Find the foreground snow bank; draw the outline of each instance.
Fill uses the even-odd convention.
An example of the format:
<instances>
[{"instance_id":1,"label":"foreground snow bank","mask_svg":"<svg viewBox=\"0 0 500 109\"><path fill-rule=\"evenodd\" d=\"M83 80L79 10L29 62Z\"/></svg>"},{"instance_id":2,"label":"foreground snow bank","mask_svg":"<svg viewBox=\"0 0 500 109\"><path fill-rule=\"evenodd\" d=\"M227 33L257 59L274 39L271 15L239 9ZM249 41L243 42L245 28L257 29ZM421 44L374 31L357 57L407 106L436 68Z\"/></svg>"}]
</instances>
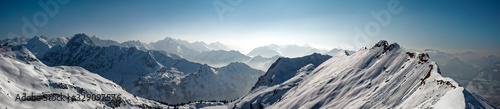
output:
<instances>
[{"instance_id":1,"label":"foreground snow bank","mask_svg":"<svg viewBox=\"0 0 500 109\"><path fill-rule=\"evenodd\" d=\"M80 67L73 67L65 66L49 67L40 62L32 53L22 46L6 46L0 48L0 108L16 109L31 108L63 108L67 109L72 108L108 108L113 107L128 108L167 107L164 105L139 97L137 97L127 92L121 87L115 83L96 74L88 71ZM117 94L108 99L102 99L94 98L99 94ZM31 97L32 93L38 100L27 100L25 96ZM46 96L58 97L57 100ZM94 96L89 99L88 95ZM71 96L71 99L66 98Z\"/></svg>"}]
</instances>

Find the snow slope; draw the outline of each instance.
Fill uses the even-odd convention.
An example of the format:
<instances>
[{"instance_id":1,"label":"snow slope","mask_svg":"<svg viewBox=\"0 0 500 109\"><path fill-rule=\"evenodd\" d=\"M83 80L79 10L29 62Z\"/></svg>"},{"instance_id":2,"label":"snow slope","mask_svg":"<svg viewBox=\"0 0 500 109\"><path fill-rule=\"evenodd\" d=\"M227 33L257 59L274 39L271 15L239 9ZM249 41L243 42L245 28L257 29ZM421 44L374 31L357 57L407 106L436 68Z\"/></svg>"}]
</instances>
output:
<instances>
[{"instance_id":1,"label":"snow slope","mask_svg":"<svg viewBox=\"0 0 500 109\"><path fill-rule=\"evenodd\" d=\"M255 84L254 88L262 86L272 86L283 83L296 75L294 72L296 72L301 69L301 67L305 66L309 64L312 64L312 66L317 66L319 65L330 58L332 57L328 55L323 55L316 53L310 55L302 57L296 58L288 58L284 57L280 58L274 63L271 66L268 71L264 75L260 77L258 82Z\"/></svg>"},{"instance_id":2,"label":"snow slope","mask_svg":"<svg viewBox=\"0 0 500 109\"><path fill-rule=\"evenodd\" d=\"M163 107L166 105L162 105L157 102L151 101L140 97L136 97L122 89L123 88L113 82L98 75L90 72L80 67L61 66L51 67L45 65L38 60L28 49L23 46L5 46L0 49L0 108L13 108L17 109L30 108L99 108L107 107L134 108L144 108L141 106L158 107ZM23 95L30 96L33 92L33 95L42 97L42 94L63 94L65 97L80 94L120 94L122 100L84 101L78 101L68 102L68 99L63 99L66 101L22 101L16 100L16 97L22 97Z\"/></svg>"},{"instance_id":3,"label":"snow slope","mask_svg":"<svg viewBox=\"0 0 500 109\"><path fill-rule=\"evenodd\" d=\"M442 77L437 64L429 59L428 55L424 53L420 53L407 52L401 49L398 44L394 43L389 45L386 41L381 41L371 48L364 48L349 56L341 53L336 55L315 68L310 64L298 68L302 70L290 72L297 75L280 84L256 87L248 94L229 105L230 108L293 108L494 108L476 96L472 95L450 78ZM271 79L260 79L257 83L268 81ZM276 78L282 75L275 75Z\"/></svg>"},{"instance_id":4,"label":"snow slope","mask_svg":"<svg viewBox=\"0 0 500 109\"><path fill-rule=\"evenodd\" d=\"M132 48L123 48L116 46L103 47L95 46L90 38L84 34L76 34L68 43L65 47L54 47L47 51L40 60L46 64L52 66L62 65L73 66L80 66L88 70L96 73L119 84L131 93L149 99L158 100L172 104L192 101L205 100L231 100L241 96L247 93L257 80L264 72L251 68L245 64L241 63L232 63L226 66L220 68L216 68L203 64L195 63L181 58L173 54L157 51L143 51Z\"/></svg>"},{"instance_id":5,"label":"snow slope","mask_svg":"<svg viewBox=\"0 0 500 109\"><path fill-rule=\"evenodd\" d=\"M314 54L302 57L294 58L287 58L283 57L278 59L269 69L266 74L260 77L259 80L252 89L252 91L235 102L233 103L242 105L237 108L252 107L259 108L259 106L264 107L261 105L270 105L278 100L283 94L289 90L299 82L317 66L332 57L331 56L314 53ZM253 105L254 103L260 105ZM228 107L233 107L232 105Z\"/></svg>"}]
</instances>

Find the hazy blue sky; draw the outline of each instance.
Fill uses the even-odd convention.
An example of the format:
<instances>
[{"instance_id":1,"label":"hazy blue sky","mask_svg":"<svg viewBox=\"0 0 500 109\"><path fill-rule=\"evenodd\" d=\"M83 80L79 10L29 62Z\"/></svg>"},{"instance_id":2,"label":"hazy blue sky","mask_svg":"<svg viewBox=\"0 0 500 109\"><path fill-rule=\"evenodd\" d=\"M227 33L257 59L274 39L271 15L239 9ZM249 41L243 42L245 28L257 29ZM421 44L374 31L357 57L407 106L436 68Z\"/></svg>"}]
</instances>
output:
<instances>
[{"instance_id":1,"label":"hazy blue sky","mask_svg":"<svg viewBox=\"0 0 500 109\"><path fill-rule=\"evenodd\" d=\"M396 14L390 13L391 17L388 24L372 30L380 30L378 35L369 38L363 43L356 44L356 26L365 33L365 25L374 23L380 25L370 11L376 12L388 10L388 3L393 3L387 0L239 0L242 2L230 3L226 0L153 0L149 1L105 0L72 0L65 4L58 4L59 11L51 16L46 13L37 0L1 0L0 5L0 38L6 38L11 33L23 36L23 17L32 23L39 22L33 25L39 32L29 32L50 37L71 36L77 33L85 33L89 35L95 35L102 38L115 40L120 42L128 40L140 40L147 43L169 37L191 41L201 41L210 42L219 41L225 44L241 47L247 52L254 47L272 44L308 44L314 47L327 49L336 48L346 48L356 50L363 46L370 46L382 39L397 43L406 48L420 49L431 48L451 52L475 51L484 55L493 54L500 55L500 2L496 0L473 1L469 0L399 0L401 12ZM214 7L214 2L220 4L215 6L227 6L223 9L234 9L231 11L227 11L220 16ZM51 5L49 9L55 9ZM40 0L44 2L51 0ZM34 20L33 16L38 16ZM42 17L46 14L47 18Z\"/></svg>"}]
</instances>

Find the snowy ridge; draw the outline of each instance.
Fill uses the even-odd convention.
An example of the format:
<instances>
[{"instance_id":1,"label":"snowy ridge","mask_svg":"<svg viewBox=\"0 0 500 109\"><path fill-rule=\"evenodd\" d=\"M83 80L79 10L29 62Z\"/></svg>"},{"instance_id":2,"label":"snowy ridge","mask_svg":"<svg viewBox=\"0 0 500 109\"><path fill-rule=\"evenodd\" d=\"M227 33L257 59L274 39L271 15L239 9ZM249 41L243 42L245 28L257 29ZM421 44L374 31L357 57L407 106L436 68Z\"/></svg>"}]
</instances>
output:
<instances>
[{"instance_id":1,"label":"snowy ridge","mask_svg":"<svg viewBox=\"0 0 500 109\"><path fill-rule=\"evenodd\" d=\"M260 77L258 81L255 85L254 88L262 86L272 86L278 84L280 84L291 78L295 76L297 72L302 67L312 63L313 66L317 66L319 65L330 58L332 57L328 55L322 55L318 53L315 53L310 55L302 57L296 58L288 58L284 57L280 58L274 63L271 66L268 71L264 75Z\"/></svg>"},{"instance_id":2,"label":"snowy ridge","mask_svg":"<svg viewBox=\"0 0 500 109\"><path fill-rule=\"evenodd\" d=\"M385 41L381 41L371 48L364 48L349 56L339 54L324 62L311 71L310 70L311 65L296 68L307 69L288 80L280 84L267 86L262 86L254 88L251 92L229 105L229 107L240 108L348 108L494 108L476 96L473 96L467 91L450 78L442 77L437 64L429 59L428 55L403 51L396 43L390 45Z\"/></svg>"},{"instance_id":3,"label":"snowy ridge","mask_svg":"<svg viewBox=\"0 0 500 109\"><path fill-rule=\"evenodd\" d=\"M43 58L39 59L46 64L52 66L64 65L73 66L80 66L88 70L96 73L119 84L131 93L149 99L158 100L169 103L179 103L202 100L230 100L241 96L247 93L257 80L258 76L262 75L264 72L252 68L242 63L233 63L220 68L214 68L205 64L194 63L176 56L176 55L158 51L142 51L135 48L124 48L116 46L102 47L94 45L92 41L87 40L88 36L81 34L76 34L68 43L65 47L54 47L45 53Z\"/></svg>"},{"instance_id":4,"label":"snowy ridge","mask_svg":"<svg viewBox=\"0 0 500 109\"><path fill-rule=\"evenodd\" d=\"M6 46L1 48L0 49L0 89L0 108L13 108L17 109L30 108L99 108L108 107L134 108L157 107L163 107L166 105L162 105L157 102L151 101L140 97L136 97L122 89L119 85L96 74L90 72L80 67L59 66L55 67L50 67L43 64L27 49L23 46ZM63 94L64 96L68 95L87 94L120 94L122 100L94 101L80 101L68 102L68 100L62 101L22 101L16 100L17 95L23 96L25 94L30 97L32 92L36 96L42 96L42 94Z\"/></svg>"}]
</instances>

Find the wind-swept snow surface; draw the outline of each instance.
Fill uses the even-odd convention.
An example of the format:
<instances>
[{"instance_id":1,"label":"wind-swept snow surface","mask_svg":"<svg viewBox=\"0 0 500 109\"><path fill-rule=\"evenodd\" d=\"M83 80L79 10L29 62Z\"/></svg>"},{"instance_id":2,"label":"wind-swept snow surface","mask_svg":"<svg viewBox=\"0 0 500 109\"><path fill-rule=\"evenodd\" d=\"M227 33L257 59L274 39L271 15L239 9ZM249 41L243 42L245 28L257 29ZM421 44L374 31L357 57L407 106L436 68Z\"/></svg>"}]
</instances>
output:
<instances>
[{"instance_id":1,"label":"wind-swept snow surface","mask_svg":"<svg viewBox=\"0 0 500 109\"><path fill-rule=\"evenodd\" d=\"M494 108L462 88L452 79L441 76L437 64L429 59L428 54L407 52L401 49L398 44L394 43L389 45L386 41L381 41L371 48L364 48L349 56L341 53L334 56L312 70L313 64L297 67L301 70L288 72L296 75L280 84L265 86L257 86L248 94L230 104L229 108L286 108L330 108L334 109L345 108ZM269 81L271 79L260 79L257 83ZM290 74L282 73L282 75L273 75L277 77Z\"/></svg>"},{"instance_id":2,"label":"wind-swept snow surface","mask_svg":"<svg viewBox=\"0 0 500 109\"><path fill-rule=\"evenodd\" d=\"M98 75L90 72L80 67L61 66L53 67L46 66L42 63L27 49L23 46L10 46L0 47L0 108L4 109L43 108L59 109L82 108L108 108L112 107L131 108L163 107L166 105L162 105L157 102L148 100L140 97L137 97L127 92L121 87L113 82ZM101 94L119 94L121 100L117 99L98 100L93 99L82 101L71 101L65 97L75 96L82 95L86 96L88 94L92 95ZM37 101L20 101L22 96L31 96L32 94L35 96L42 97ZM45 95L60 96L65 98L57 98L57 100L49 100L52 98L43 97ZM83 100L82 96L78 97Z\"/></svg>"}]
</instances>

